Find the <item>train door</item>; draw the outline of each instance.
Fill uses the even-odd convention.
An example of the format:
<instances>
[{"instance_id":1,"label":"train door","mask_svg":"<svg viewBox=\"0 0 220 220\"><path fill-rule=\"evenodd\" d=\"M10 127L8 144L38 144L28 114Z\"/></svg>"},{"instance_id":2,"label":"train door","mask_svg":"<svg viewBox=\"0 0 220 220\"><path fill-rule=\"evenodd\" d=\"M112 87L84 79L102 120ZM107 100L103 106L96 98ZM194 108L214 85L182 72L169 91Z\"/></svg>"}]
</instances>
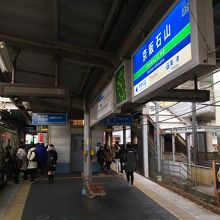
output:
<instances>
[{"instance_id":1,"label":"train door","mask_svg":"<svg viewBox=\"0 0 220 220\"><path fill-rule=\"evenodd\" d=\"M83 135L81 134L76 134L78 135L72 134L71 137L71 157L70 162L71 160L70 171L73 172L82 172L83 170Z\"/></svg>"}]
</instances>

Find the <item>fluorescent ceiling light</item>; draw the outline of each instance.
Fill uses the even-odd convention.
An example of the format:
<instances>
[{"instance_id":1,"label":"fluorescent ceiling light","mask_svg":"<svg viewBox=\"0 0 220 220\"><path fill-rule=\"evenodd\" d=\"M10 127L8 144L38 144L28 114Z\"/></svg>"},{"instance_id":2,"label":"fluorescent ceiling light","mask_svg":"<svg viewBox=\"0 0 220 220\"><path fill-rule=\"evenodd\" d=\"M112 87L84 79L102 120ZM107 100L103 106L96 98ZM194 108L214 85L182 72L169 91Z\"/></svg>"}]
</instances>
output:
<instances>
[{"instance_id":1,"label":"fluorescent ceiling light","mask_svg":"<svg viewBox=\"0 0 220 220\"><path fill-rule=\"evenodd\" d=\"M18 108L12 103L0 103L0 110L18 110Z\"/></svg>"},{"instance_id":2,"label":"fluorescent ceiling light","mask_svg":"<svg viewBox=\"0 0 220 220\"><path fill-rule=\"evenodd\" d=\"M10 98L6 97L1 97L0 95L0 110L16 110L18 109L16 105L12 102Z\"/></svg>"},{"instance_id":3,"label":"fluorescent ceiling light","mask_svg":"<svg viewBox=\"0 0 220 220\"><path fill-rule=\"evenodd\" d=\"M0 95L0 102L12 102L11 99L6 97L1 97Z\"/></svg>"},{"instance_id":4,"label":"fluorescent ceiling light","mask_svg":"<svg viewBox=\"0 0 220 220\"><path fill-rule=\"evenodd\" d=\"M5 43L1 41L0 44L0 67L2 72L11 72L13 71L13 67L12 62L10 57Z\"/></svg>"}]
</instances>

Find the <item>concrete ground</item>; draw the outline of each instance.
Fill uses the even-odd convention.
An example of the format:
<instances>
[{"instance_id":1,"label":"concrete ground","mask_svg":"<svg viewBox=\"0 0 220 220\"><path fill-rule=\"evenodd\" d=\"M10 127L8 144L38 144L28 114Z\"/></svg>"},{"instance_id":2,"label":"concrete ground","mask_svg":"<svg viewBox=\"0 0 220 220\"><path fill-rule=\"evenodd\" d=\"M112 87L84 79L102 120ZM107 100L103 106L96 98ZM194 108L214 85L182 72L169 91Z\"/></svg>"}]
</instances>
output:
<instances>
[{"instance_id":1,"label":"concrete ground","mask_svg":"<svg viewBox=\"0 0 220 220\"><path fill-rule=\"evenodd\" d=\"M18 185L10 184L0 191L0 219L6 220L30 220L41 219L64 220L120 220L124 219L129 220L162 219L189 219L214 220L220 219L220 216L213 213L153 182L135 173L135 187L129 188L124 176L120 176L116 174L111 175L101 175L93 177L93 182L104 183L107 194L104 198L95 198L91 199L82 195L82 181L80 176L75 176L71 175L65 176L57 176L56 180L54 184L48 184L46 178L39 180L37 184L32 184L25 182Z\"/></svg>"}]
</instances>

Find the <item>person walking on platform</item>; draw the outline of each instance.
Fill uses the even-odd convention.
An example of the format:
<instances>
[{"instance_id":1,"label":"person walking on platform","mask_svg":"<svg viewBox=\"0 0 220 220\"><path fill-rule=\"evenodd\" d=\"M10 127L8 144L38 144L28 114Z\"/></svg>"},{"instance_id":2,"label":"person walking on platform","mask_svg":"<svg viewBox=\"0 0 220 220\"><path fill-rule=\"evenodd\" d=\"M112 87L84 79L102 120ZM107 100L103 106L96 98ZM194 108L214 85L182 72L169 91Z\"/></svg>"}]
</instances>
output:
<instances>
[{"instance_id":1,"label":"person walking on platform","mask_svg":"<svg viewBox=\"0 0 220 220\"><path fill-rule=\"evenodd\" d=\"M125 145L121 145L120 151L119 152L120 166L120 171L122 175L123 173L123 172L125 169L125 151L126 153L125 149Z\"/></svg>"},{"instance_id":2,"label":"person walking on platform","mask_svg":"<svg viewBox=\"0 0 220 220\"><path fill-rule=\"evenodd\" d=\"M102 172L104 171L104 163L105 159L104 150L103 146L100 146L100 147L96 154L97 160L98 163Z\"/></svg>"},{"instance_id":3,"label":"person walking on platform","mask_svg":"<svg viewBox=\"0 0 220 220\"><path fill-rule=\"evenodd\" d=\"M119 159L119 154L120 148L119 143L120 142L116 141L113 147L113 155L114 161L116 165L116 172L118 173L120 168L119 165L120 157Z\"/></svg>"},{"instance_id":4,"label":"person walking on platform","mask_svg":"<svg viewBox=\"0 0 220 220\"><path fill-rule=\"evenodd\" d=\"M56 169L57 159L58 161L57 153L53 144L50 144L47 149L46 161L47 163L48 176L48 180L49 184L52 183L53 183L54 179L54 173Z\"/></svg>"},{"instance_id":5,"label":"person walking on platform","mask_svg":"<svg viewBox=\"0 0 220 220\"><path fill-rule=\"evenodd\" d=\"M127 144L126 148L125 159L125 167L126 165L125 169L126 173L127 181L130 187L131 186L132 186L134 181L134 177L133 172L134 172L136 167L137 155L136 151L131 144Z\"/></svg>"},{"instance_id":6,"label":"person walking on platform","mask_svg":"<svg viewBox=\"0 0 220 220\"><path fill-rule=\"evenodd\" d=\"M42 177L44 175L46 166L46 146L45 148L44 143L37 143L36 146L36 150L38 157L37 165L38 167L39 173Z\"/></svg>"},{"instance_id":7,"label":"person walking on platform","mask_svg":"<svg viewBox=\"0 0 220 220\"><path fill-rule=\"evenodd\" d=\"M6 183L7 182L12 179L12 159L11 150L11 146L7 146L6 145L5 150L4 163L5 161L4 167L4 171L6 179Z\"/></svg>"},{"instance_id":8,"label":"person walking on platform","mask_svg":"<svg viewBox=\"0 0 220 220\"><path fill-rule=\"evenodd\" d=\"M21 164L20 171L21 172L23 172L23 179L26 180L27 178L27 154L24 148L24 145L21 145L18 150L16 154L18 158L19 159Z\"/></svg>"},{"instance_id":9,"label":"person walking on platform","mask_svg":"<svg viewBox=\"0 0 220 220\"><path fill-rule=\"evenodd\" d=\"M13 152L12 157L12 168L13 180L15 184L18 184L19 182L19 176L21 165L21 161L18 157L16 153L17 152Z\"/></svg>"},{"instance_id":10,"label":"person walking on platform","mask_svg":"<svg viewBox=\"0 0 220 220\"><path fill-rule=\"evenodd\" d=\"M28 167L27 165L28 172L30 175L30 181L31 183L35 183L36 181L37 165L37 157L36 148L34 144L28 151L27 157L28 161Z\"/></svg>"},{"instance_id":11,"label":"person walking on platform","mask_svg":"<svg viewBox=\"0 0 220 220\"><path fill-rule=\"evenodd\" d=\"M107 168L106 173L108 173L110 172L110 166L112 162L112 153L109 146L106 144L104 146L104 152L105 158L106 170Z\"/></svg>"}]
</instances>

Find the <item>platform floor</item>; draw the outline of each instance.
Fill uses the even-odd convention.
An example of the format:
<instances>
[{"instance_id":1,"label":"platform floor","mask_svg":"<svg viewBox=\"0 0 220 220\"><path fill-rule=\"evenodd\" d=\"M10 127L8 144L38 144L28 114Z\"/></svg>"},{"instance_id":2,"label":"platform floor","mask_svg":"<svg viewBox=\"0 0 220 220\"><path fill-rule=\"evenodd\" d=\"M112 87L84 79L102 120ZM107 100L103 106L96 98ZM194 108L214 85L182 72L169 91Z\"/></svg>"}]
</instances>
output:
<instances>
[{"instance_id":1,"label":"platform floor","mask_svg":"<svg viewBox=\"0 0 220 220\"><path fill-rule=\"evenodd\" d=\"M91 199L81 194L82 186L82 181L80 176L57 176L54 184L48 184L46 179L41 179L35 184L31 184L27 182L16 185L11 183L6 186L5 189L0 191L0 208L0 219L5 220L33 220L38 219L63 220L124 220L167 219L167 220L178 219L195 219L214 220L220 219L220 216L210 212L186 199L135 173L135 187L129 188L125 179L117 174L111 175L99 175L93 177L93 181L104 184L107 193L106 197L94 198Z\"/></svg>"}]
</instances>

